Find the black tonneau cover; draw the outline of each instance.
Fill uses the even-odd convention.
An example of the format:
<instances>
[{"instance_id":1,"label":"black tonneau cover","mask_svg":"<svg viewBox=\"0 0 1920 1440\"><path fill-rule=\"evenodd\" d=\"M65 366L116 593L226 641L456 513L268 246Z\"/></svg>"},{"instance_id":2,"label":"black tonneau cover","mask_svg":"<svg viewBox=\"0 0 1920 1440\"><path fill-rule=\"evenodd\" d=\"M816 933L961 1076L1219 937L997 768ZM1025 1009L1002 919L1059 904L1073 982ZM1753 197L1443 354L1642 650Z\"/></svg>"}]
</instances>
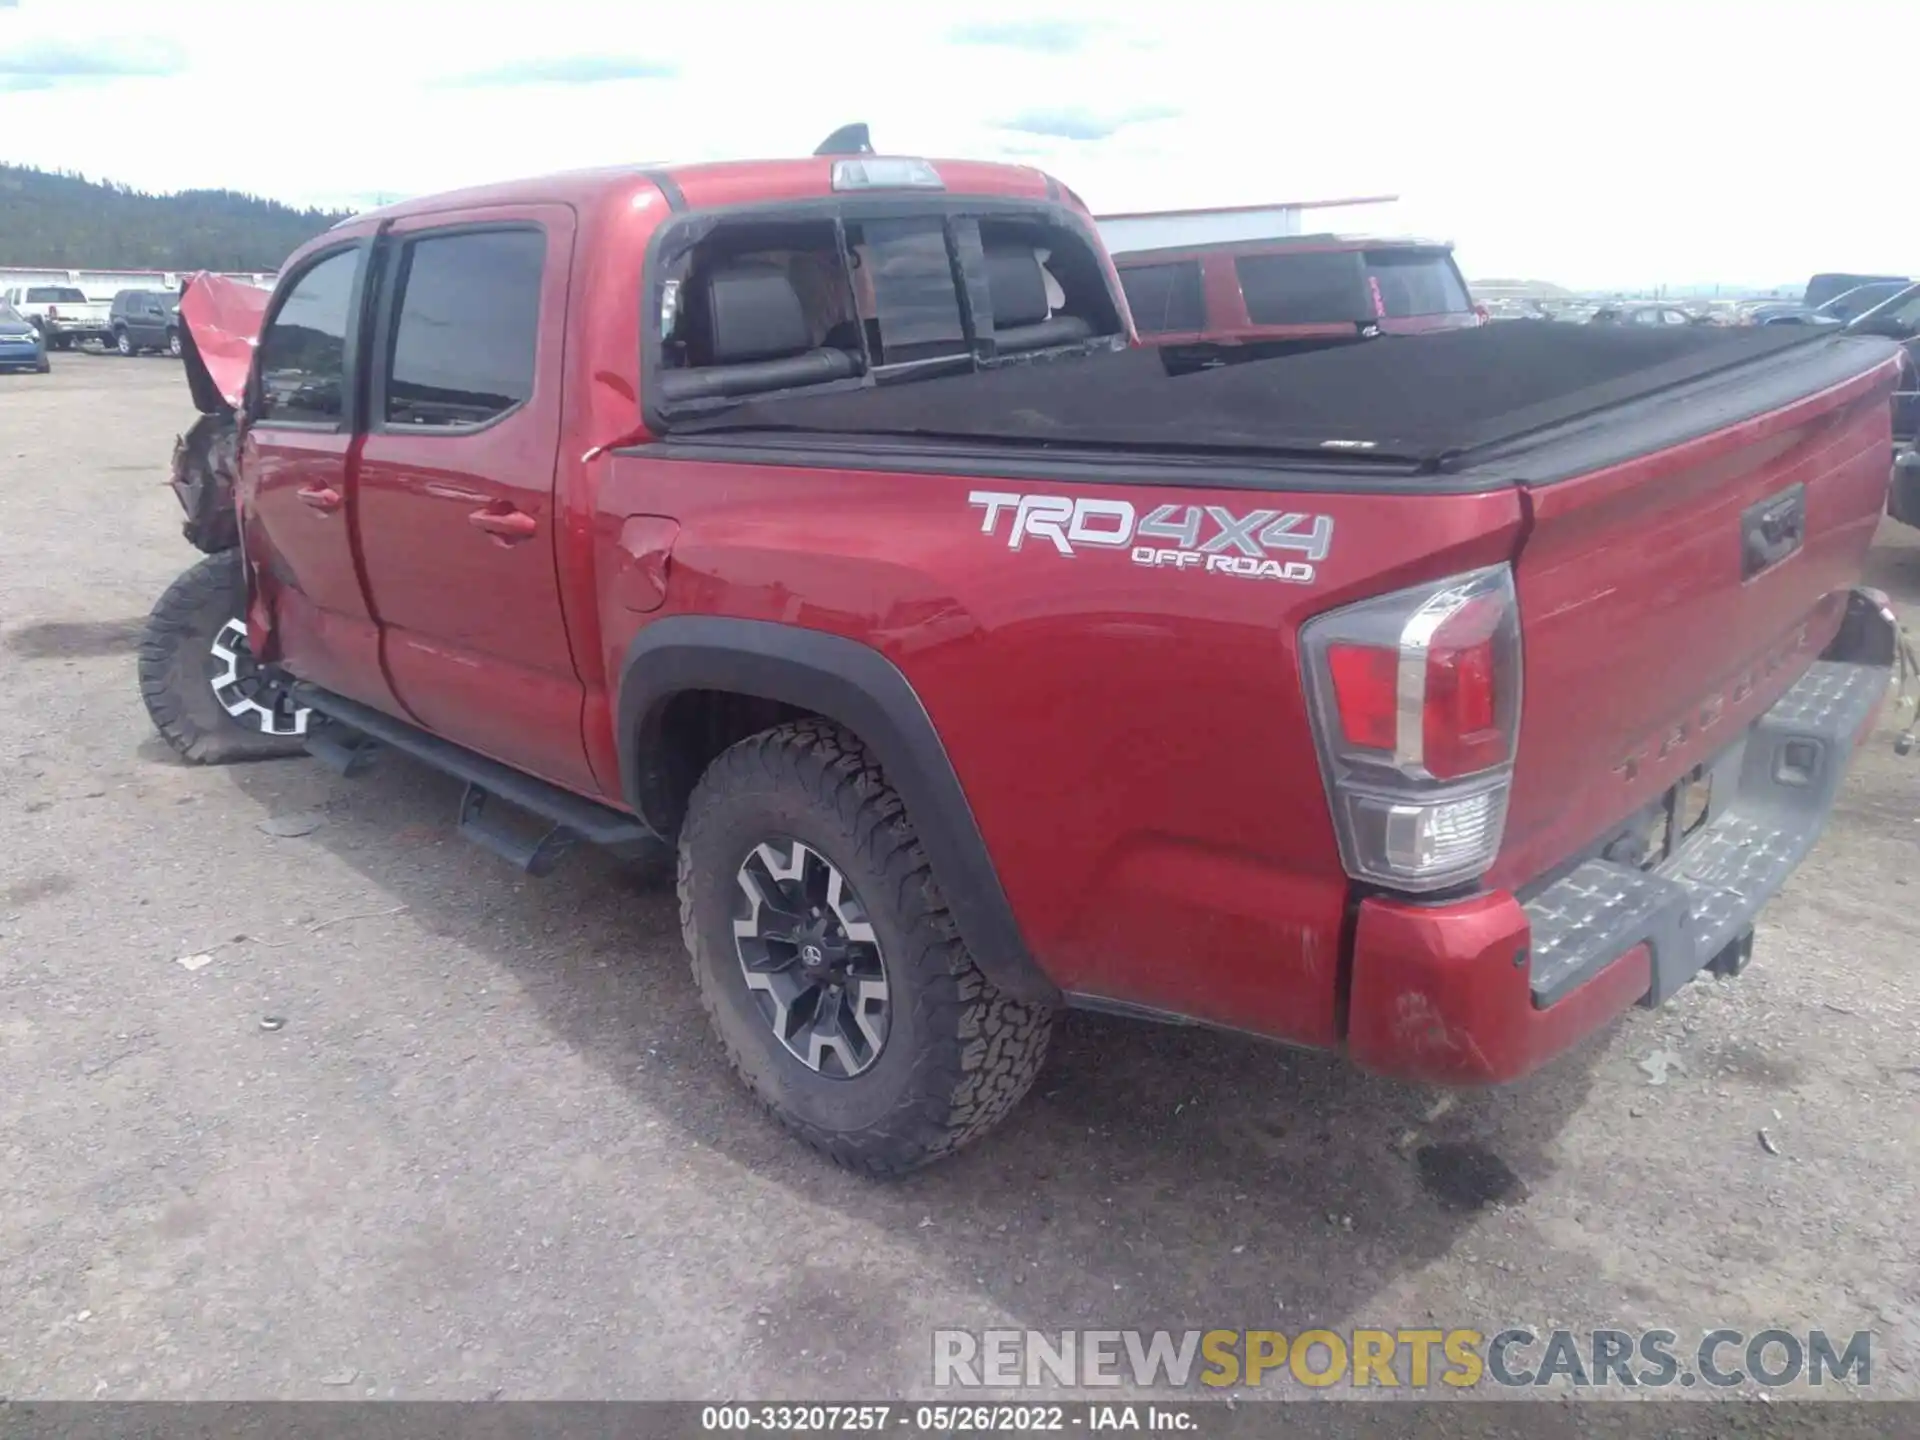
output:
<instances>
[{"instance_id":1,"label":"black tonneau cover","mask_svg":"<svg viewBox=\"0 0 1920 1440\"><path fill-rule=\"evenodd\" d=\"M1835 342L1819 327L1630 327L1518 321L1433 334L1385 338L1170 377L1153 348L1075 357L852 391L770 397L673 423L674 435L746 431L891 436L1096 449L1340 455L1434 465L1802 345Z\"/></svg>"}]
</instances>

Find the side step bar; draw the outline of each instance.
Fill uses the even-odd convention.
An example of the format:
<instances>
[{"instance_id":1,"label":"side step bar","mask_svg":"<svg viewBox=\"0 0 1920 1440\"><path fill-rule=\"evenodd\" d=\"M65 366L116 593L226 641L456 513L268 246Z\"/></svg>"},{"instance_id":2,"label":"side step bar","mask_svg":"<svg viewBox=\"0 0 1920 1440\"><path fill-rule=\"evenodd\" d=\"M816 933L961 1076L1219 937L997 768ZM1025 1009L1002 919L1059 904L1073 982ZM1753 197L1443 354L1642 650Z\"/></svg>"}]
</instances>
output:
<instances>
[{"instance_id":1,"label":"side step bar","mask_svg":"<svg viewBox=\"0 0 1920 1440\"><path fill-rule=\"evenodd\" d=\"M295 702L313 709L333 724L317 727L307 736L307 751L343 775L356 775L371 763L378 746L388 746L467 783L459 813L459 833L527 873L543 877L581 840L633 857L658 849L663 843L651 829L635 817L540 780L352 700L300 681L291 689ZM491 802L496 800L548 823L544 833L531 834Z\"/></svg>"}]
</instances>

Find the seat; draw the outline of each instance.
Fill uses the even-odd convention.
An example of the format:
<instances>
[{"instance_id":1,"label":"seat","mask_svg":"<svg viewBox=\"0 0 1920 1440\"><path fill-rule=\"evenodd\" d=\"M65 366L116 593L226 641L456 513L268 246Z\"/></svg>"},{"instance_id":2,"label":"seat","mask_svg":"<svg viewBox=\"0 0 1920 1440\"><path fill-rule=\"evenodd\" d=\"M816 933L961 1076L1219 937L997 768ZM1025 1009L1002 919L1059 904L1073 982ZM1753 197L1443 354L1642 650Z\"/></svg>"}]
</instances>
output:
<instances>
[{"instance_id":1,"label":"seat","mask_svg":"<svg viewBox=\"0 0 1920 1440\"><path fill-rule=\"evenodd\" d=\"M695 352L706 355L708 363L690 369L665 371L659 378L660 395L669 400L720 398L760 393L854 377L859 371L858 358L844 350L816 346L799 295L784 268L766 262L748 262L715 269L706 279L688 316Z\"/></svg>"},{"instance_id":2,"label":"seat","mask_svg":"<svg viewBox=\"0 0 1920 1440\"><path fill-rule=\"evenodd\" d=\"M1092 337L1093 327L1083 318L1067 315L1050 317L1046 278L1040 262L1031 249L1020 245L986 249L986 268L995 326L993 334L999 353L1016 353L1077 342Z\"/></svg>"}]
</instances>

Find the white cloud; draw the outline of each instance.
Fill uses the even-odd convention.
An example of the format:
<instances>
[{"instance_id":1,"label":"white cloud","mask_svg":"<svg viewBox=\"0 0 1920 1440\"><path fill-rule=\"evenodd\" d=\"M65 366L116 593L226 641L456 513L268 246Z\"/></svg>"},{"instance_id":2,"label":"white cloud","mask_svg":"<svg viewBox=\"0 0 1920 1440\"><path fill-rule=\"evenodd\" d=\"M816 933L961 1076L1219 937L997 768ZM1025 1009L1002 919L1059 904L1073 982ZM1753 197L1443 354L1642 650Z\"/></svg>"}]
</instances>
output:
<instances>
[{"instance_id":1,"label":"white cloud","mask_svg":"<svg viewBox=\"0 0 1920 1440\"><path fill-rule=\"evenodd\" d=\"M179 72L0 90L0 159L83 171L153 189L226 185L301 203L350 204L527 173L640 160L805 153L839 123L867 120L881 149L1000 158L1047 167L1102 210L1399 193L1399 206L1341 217L1340 224L1452 238L1469 273L1536 276L1581 285L1714 280L1776 284L1825 268L1911 270L1920 264L1920 172L1912 164L1913 96L1897 57L1920 55L1920 7L1910 0L1762 7L1722 0L1678 4L1400 3L1132 6L1076 0L934 6L711 4L663 24L660 9L606 0L552 0L514 11L432 0L337 0L316 9L219 0L29 0L0 10L0 55L33 46L99 46L162 28L184 64Z\"/></svg>"}]
</instances>

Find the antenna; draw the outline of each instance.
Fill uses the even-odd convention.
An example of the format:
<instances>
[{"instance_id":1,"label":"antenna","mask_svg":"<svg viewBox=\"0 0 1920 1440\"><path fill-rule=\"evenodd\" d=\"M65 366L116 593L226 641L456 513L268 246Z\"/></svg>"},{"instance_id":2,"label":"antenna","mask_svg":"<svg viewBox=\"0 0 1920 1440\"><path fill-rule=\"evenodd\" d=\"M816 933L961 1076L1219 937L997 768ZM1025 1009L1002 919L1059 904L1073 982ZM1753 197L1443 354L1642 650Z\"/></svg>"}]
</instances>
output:
<instances>
[{"instance_id":1,"label":"antenna","mask_svg":"<svg viewBox=\"0 0 1920 1440\"><path fill-rule=\"evenodd\" d=\"M817 156L875 154L870 138L868 126L864 123L856 122L842 126L830 134L812 153Z\"/></svg>"}]
</instances>

